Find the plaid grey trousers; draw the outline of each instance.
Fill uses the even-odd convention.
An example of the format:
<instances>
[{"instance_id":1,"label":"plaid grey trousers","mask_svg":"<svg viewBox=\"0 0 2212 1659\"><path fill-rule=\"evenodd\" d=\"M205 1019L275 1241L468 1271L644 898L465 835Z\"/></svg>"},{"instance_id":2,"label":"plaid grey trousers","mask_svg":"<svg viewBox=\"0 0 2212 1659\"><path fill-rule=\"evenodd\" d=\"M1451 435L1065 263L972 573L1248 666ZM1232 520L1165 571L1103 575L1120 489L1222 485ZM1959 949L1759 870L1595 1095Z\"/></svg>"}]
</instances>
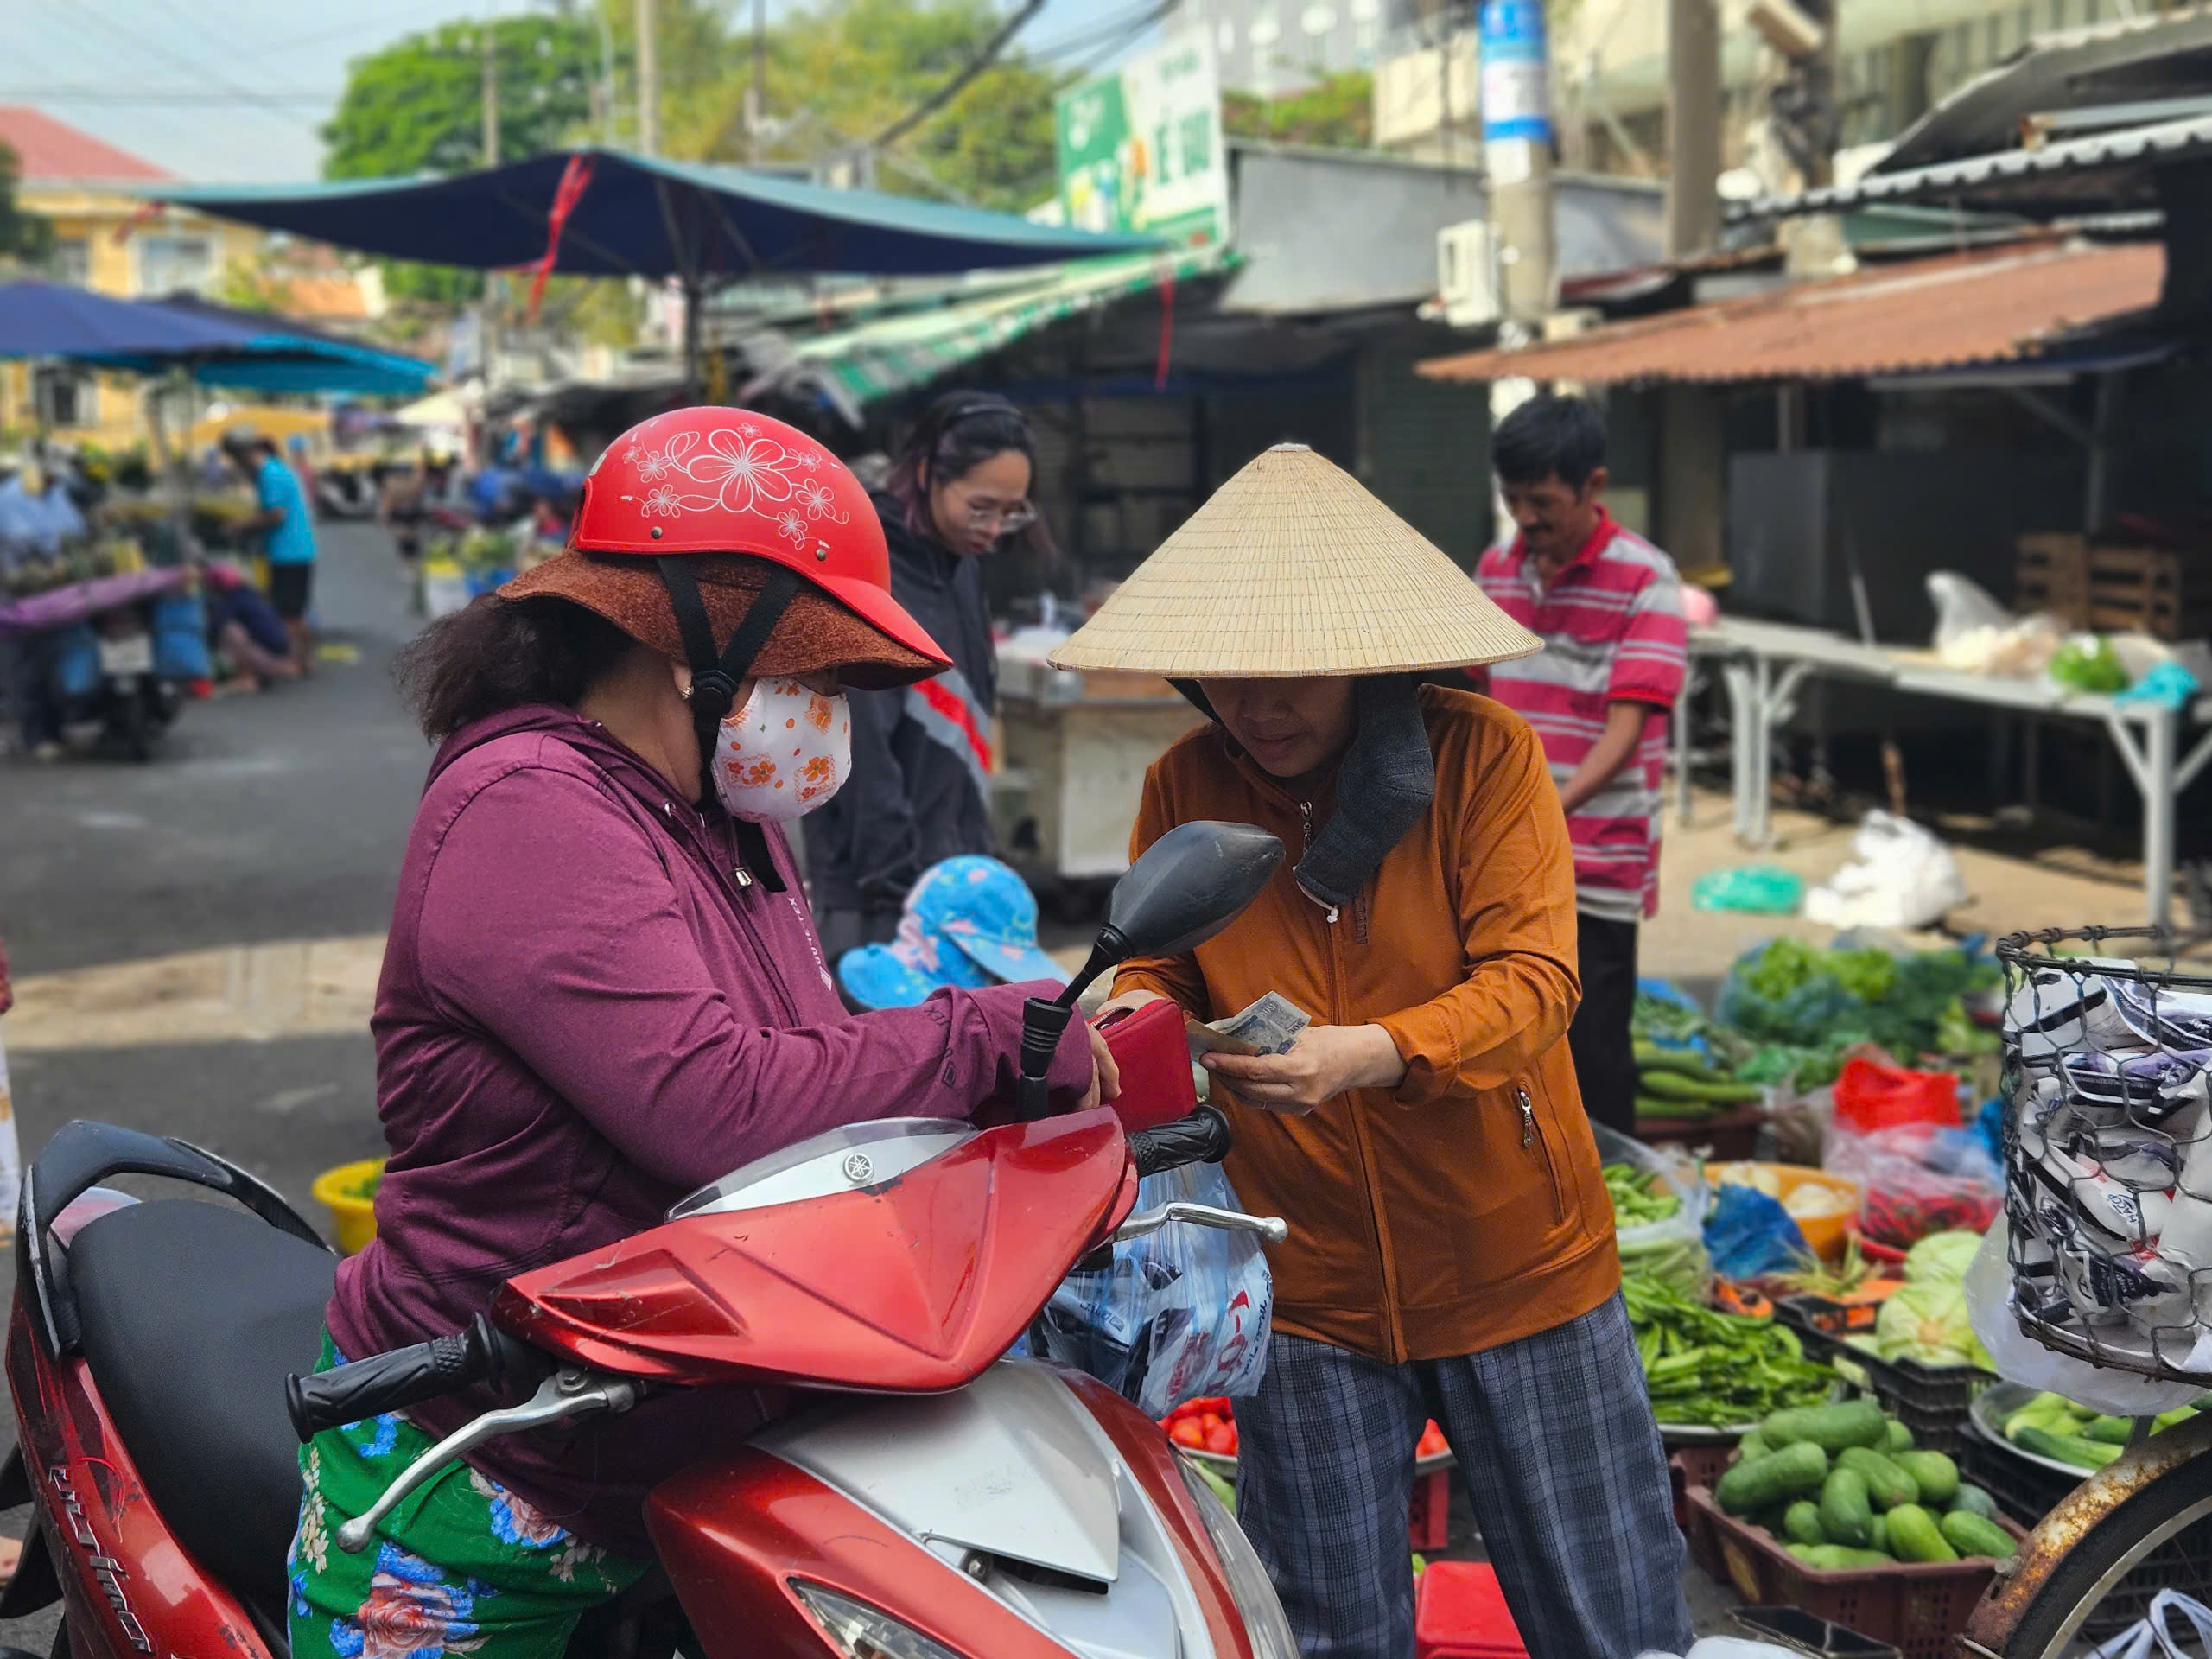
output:
<instances>
[{"instance_id":1,"label":"plaid grey trousers","mask_svg":"<svg viewBox=\"0 0 2212 1659\"><path fill-rule=\"evenodd\" d=\"M1306 1659L1413 1659L1414 1590L1408 1540L1414 1446L1427 1417L1435 1418L1452 1446L1490 1557L1531 1659L1629 1659L1647 1650L1685 1654L1694 1638L1681 1584L1684 1544L1673 1519L1669 1476L1624 1309L1619 1296L1547 1332L1465 1357L1392 1365L1309 1339L1275 1334L1258 1395L1238 1401L1238 1519L1267 1566Z\"/></svg>"}]
</instances>

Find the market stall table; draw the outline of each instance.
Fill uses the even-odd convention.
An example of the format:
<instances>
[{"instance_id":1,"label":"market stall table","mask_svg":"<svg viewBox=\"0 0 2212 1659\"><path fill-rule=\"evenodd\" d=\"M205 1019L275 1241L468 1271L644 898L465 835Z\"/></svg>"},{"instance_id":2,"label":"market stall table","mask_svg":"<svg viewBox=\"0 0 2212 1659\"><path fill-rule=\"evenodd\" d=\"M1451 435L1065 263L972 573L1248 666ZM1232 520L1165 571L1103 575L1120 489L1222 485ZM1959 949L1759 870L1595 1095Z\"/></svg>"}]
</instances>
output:
<instances>
[{"instance_id":1,"label":"market stall table","mask_svg":"<svg viewBox=\"0 0 2212 1659\"><path fill-rule=\"evenodd\" d=\"M190 574L181 567L163 567L74 582L19 600L0 601L0 633L35 632L73 626L100 613L184 588Z\"/></svg>"},{"instance_id":2,"label":"market stall table","mask_svg":"<svg viewBox=\"0 0 2212 1659\"><path fill-rule=\"evenodd\" d=\"M1002 766L995 781L994 810L1001 846L1034 859L1039 874L1065 883L1115 878L1128 868L1129 838L1147 768L1177 738L1200 723L1203 717L1164 680L1137 674L1062 671L1032 658L1001 655L999 698Z\"/></svg>"},{"instance_id":3,"label":"market stall table","mask_svg":"<svg viewBox=\"0 0 2212 1659\"><path fill-rule=\"evenodd\" d=\"M1832 632L1795 625L1724 617L1711 626L1689 631L1692 655L1719 663L1729 696L1734 828L1740 841L1762 847L1771 838L1769 812L1774 731L1794 712L1796 694L1808 677L1818 674L1883 685L1893 690L2027 715L2101 722L2108 731L2144 802L2143 854L2146 921L2162 926L2169 920L2175 864L2175 814L2177 794L2212 760L2212 732L2201 736L2185 756L2180 753L2183 712L2158 704L2068 690L2046 678L1976 674L1945 667L1928 651L1866 645ZM2212 722L2212 696L2198 696L2185 712L2193 724ZM1678 718L1675 740L1678 768L1685 763L1686 722ZM2031 799L2034 792L2033 744L2026 772Z\"/></svg>"}]
</instances>

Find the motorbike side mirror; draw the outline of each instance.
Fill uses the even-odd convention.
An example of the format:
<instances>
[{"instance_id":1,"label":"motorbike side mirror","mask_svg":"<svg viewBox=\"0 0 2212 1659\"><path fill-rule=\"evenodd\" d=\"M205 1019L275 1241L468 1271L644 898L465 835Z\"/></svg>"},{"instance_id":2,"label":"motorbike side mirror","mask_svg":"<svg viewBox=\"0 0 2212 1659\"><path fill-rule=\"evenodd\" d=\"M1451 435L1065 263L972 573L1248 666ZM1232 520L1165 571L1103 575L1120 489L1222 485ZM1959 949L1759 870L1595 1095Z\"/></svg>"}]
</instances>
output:
<instances>
[{"instance_id":1,"label":"motorbike side mirror","mask_svg":"<svg viewBox=\"0 0 2212 1659\"><path fill-rule=\"evenodd\" d=\"M1219 933L1256 898L1284 860L1285 850L1279 838L1249 824L1216 821L1194 821L1176 826L1157 840L1116 884L1109 899L1107 919L1083 969L1058 1000L1069 1007L1100 974L1132 957L1181 955Z\"/></svg>"}]
</instances>

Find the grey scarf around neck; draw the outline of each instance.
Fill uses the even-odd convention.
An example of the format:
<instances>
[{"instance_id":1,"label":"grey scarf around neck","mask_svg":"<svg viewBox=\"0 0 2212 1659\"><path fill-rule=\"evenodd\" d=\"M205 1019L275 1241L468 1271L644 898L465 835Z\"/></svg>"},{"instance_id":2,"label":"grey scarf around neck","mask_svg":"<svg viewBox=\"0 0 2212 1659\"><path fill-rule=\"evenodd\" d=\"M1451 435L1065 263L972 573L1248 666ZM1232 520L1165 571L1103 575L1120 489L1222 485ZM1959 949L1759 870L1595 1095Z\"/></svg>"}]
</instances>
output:
<instances>
[{"instance_id":1,"label":"grey scarf around neck","mask_svg":"<svg viewBox=\"0 0 2212 1659\"><path fill-rule=\"evenodd\" d=\"M1435 784L1434 764L1417 696L1418 680L1409 674L1362 677L1355 682L1356 734L1338 768L1335 810L1294 872L1303 891L1333 910L1350 905L1385 858L1433 804ZM1210 718L1217 718L1195 682L1176 681L1177 689Z\"/></svg>"}]
</instances>

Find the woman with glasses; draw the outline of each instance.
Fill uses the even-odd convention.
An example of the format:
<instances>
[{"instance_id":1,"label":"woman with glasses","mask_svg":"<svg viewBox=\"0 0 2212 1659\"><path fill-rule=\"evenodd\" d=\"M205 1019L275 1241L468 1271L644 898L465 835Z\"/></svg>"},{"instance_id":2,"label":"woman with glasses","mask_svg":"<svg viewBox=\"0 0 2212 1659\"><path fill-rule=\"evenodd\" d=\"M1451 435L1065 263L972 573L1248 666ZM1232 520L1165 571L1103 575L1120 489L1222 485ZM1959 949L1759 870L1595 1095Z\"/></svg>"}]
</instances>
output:
<instances>
[{"instance_id":1,"label":"woman with glasses","mask_svg":"<svg viewBox=\"0 0 2212 1659\"><path fill-rule=\"evenodd\" d=\"M953 658L950 670L902 690L851 693L853 776L836 798L804 820L809 887L826 954L833 968L843 951L893 938L906 894L924 869L955 855L993 853L988 785L997 673L982 559L1017 540L1048 552L1044 527L1030 503L1035 441L1021 414L1002 397L976 392L952 392L930 405L892 465L888 488L873 496L890 549L893 595Z\"/></svg>"}]
</instances>

